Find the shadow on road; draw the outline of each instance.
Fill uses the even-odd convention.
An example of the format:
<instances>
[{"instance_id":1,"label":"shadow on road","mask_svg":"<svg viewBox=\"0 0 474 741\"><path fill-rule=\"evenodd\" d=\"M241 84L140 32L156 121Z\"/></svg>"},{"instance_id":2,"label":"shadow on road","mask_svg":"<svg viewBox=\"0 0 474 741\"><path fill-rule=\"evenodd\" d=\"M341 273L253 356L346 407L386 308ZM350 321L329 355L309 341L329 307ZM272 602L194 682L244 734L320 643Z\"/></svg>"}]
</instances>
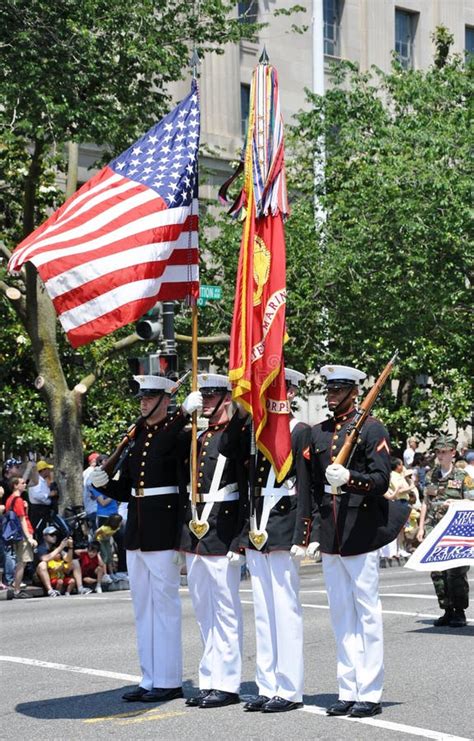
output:
<instances>
[{"instance_id":1,"label":"shadow on road","mask_svg":"<svg viewBox=\"0 0 474 741\"><path fill-rule=\"evenodd\" d=\"M123 693L131 689L136 685L126 685L126 686L107 691L61 697L56 697L37 702L20 703L16 705L16 712L29 717L40 719L95 719L111 716L119 716L123 718L132 717L149 712L153 707L161 707L170 703L149 704L136 702L131 703L121 700ZM192 681L187 681L182 684L185 698L190 697L198 693ZM172 703L178 702L184 706L184 700L180 699ZM172 704L174 710L176 705Z\"/></svg>"},{"instance_id":2,"label":"shadow on road","mask_svg":"<svg viewBox=\"0 0 474 741\"><path fill-rule=\"evenodd\" d=\"M432 620L418 620L417 623L425 626L408 631L406 632L415 633L422 633L432 635L438 634L445 636L468 636L470 637L474 636L474 625L468 625L462 628L440 627L433 626Z\"/></svg>"}]
</instances>

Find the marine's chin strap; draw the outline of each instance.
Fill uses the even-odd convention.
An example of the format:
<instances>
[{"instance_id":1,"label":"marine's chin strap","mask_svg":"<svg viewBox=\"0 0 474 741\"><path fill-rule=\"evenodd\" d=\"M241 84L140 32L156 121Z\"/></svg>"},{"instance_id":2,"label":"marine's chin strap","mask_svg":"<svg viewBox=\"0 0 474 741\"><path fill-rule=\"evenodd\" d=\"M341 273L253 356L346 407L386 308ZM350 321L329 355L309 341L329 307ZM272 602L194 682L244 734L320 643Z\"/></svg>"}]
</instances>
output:
<instances>
[{"instance_id":1,"label":"marine's chin strap","mask_svg":"<svg viewBox=\"0 0 474 741\"><path fill-rule=\"evenodd\" d=\"M165 391L161 391L156 403L148 414L142 416L142 420L146 422L148 418L154 414L159 408L165 396Z\"/></svg>"},{"instance_id":2,"label":"marine's chin strap","mask_svg":"<svg viewBox=\"0 0 474 741\"><path fill-rule=\"evenodd\" d=\"M216 415L224 402L225 398L229 392L226 388L223 393L221 395L219 400L214 409L210 418L209 417L209 421Z\"/></svg>"},{"instance_id":3,"label":"marine's chin strap","mask_svg":"<svg viewBox=\"0 0 474 741\"><path fill-rule=\"evenodd\" d=\"M353 386L350 386L348 391L347 393L341 400L337 406L333 411L334 416L338 416L338 410L340 406L344 404L353 392L355 387L355 385L351 385Z\"/></svg>"}]
</instances>

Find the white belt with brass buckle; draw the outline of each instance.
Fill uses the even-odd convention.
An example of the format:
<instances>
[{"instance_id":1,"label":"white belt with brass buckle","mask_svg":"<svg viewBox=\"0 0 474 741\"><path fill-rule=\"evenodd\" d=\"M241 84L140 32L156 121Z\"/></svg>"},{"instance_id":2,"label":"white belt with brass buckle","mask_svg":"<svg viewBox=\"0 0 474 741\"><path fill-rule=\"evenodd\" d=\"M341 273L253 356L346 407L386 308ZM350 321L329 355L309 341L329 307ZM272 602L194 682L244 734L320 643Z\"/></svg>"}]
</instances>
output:
<instances>
[{"instance_id":1,"label":"white belt with brass buckle","mask_svg":"<svg viewBox=\"0 0 474 741\"><path fill-rule=\"evenodd\" d=\"M145 488L131 489L131 496L139 498L146 496L158 496L165 495L174 494L178 493L178 487L174 486L167 486L163 487L151 487Z\"/></svg>"},{"instance_id":2,"label":"white belt with brass buckle","mask_svg":"<svg viewBox=\"0 0 474 741\"><path fill-rule=\"evenodd\" d=\"M262 497L273 496L281 497L286 496L293 496L296 494L296 490L295 486L288 488L283 485L277 488L266 487L262 487L259 494L257 494L257 497L262 496Z\"/></svg>"},{"instance_id":3,"label":"white belt with brass buckle","mask_svg":"<svg viewBox=\"0 0 474 741\"><path fill-rule=\"evenodd\" d=\"M203 493L198 495L199 501L202 502L210 502L233 501L237 500L239 497L239 492L237 489L237 483L232 483L225 486L215 492Z\"/></svg>"}]
</instances>

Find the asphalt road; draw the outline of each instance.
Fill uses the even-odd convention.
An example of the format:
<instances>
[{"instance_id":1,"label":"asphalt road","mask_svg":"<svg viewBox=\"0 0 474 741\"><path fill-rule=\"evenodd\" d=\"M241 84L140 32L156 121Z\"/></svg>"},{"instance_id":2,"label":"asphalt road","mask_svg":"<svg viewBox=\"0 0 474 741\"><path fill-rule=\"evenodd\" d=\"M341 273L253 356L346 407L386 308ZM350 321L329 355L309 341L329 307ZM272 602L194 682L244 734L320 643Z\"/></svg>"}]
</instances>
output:
<instances>
[{"instance_id":1,"label":"asphalt road","mask_svg":"<svg viewBox=\"0 0 474 741\"><path fill-rule=\"evenodd\" d=\"M474 732L472 709L474 610L469 611L470 624L464 629L435 629L431 622L439 613L429 576L397 567L381 571L381 595L384 614L386 675L383 714L371 720L352 720L326 717L323 709L336 698L335 649L320 566L303 566L301 591L305 620L305 708L279 715L247 714L238 705L212 710L185 707L183 699L152 707L124 703L120 698L124 688L136 684L139 678L131 603L128 591L81 597L0 602L1 636L1 739L5 741L33 738L62 739L131 738L189 741L200 738L236 740L253 739L381 741L416 739L472 739ZM184 690L187 697L195 692L201 646L187 588L183 589ZM252 598L249 581L241 582L245 625L242 699L254 693L254 647Z\"/></svg>"}]
</instances>

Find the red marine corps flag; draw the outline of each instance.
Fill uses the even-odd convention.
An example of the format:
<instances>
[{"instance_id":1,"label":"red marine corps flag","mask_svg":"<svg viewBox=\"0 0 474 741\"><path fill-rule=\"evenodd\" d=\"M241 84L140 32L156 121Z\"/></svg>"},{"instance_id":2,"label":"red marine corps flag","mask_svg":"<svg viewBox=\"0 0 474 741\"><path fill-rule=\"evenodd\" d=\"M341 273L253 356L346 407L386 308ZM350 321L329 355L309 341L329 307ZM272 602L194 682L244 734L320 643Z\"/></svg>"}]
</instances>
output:
<instances>
[{"instance_id":1,"label":"red marine corps flag","mask_svg":"<svg viewBox=\"0 0 474 741\"><path fill-rule=\"evenodd\" d=\"M135 143L87 182L43 224L18 245L9 262L9 270L17 273L28 260L36 267L72 346L77 347L108 334L118 328L139 318L158 301L175 300L199 295L198 270L198 231L197 170L200 124L197 84L193 79L191 92L180 104Z\"/></svg>"},{"instance_id":2,"label":"red marine corps flag","mask_svg":"<svg viewBox=\"0 0 474 741\"><path fill-rule=\"evenodd\" d=\"M249 123L244 166L244 188L232 213L246 212L239 261L230 351L229 377L233 387L233 398L240 401L252 415L257 447L272 464L278 481L283 480L292 463L289 411L284 373L283 347L285 339L286 270L283 220L288 211L284 162L283 124L280 109L277 71L267 63L260 63L254 72L251 85Z\"/></svg>"}]
</instances>

